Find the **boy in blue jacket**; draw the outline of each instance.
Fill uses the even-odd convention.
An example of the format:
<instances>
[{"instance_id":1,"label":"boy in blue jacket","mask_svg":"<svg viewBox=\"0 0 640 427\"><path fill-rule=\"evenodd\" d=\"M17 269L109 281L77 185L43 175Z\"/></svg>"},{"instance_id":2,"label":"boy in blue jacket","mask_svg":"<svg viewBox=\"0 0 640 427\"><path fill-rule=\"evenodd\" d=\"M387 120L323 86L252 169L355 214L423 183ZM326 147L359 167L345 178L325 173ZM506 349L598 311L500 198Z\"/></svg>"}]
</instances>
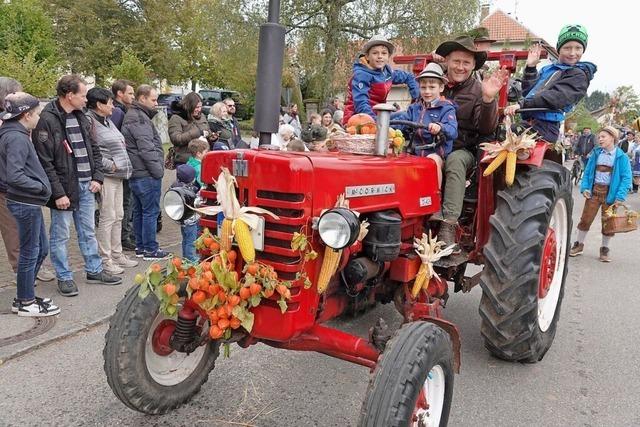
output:
<instances>
[{"instance_id":1,"label":"boy in blue jacket","mask_svg":"<svg viewBox=\"0 0 640 427\"><path fill-rule=\"evenodd\" d=\"M381 36L374 36L363 46L362 51L353 67L353 74L349 82L342 123L346 124L352 115L360 113L368 114L375 119L376 115L372 108L375 105L385 102L393 84L407 84L411 97L414 101L419 95L419 90L413 74L399 70L393 70L389 64L390 58L394 51L394 45Z\"/></svg>"},{"instance_id":2,"label":"boy in blue jacket","mask_svg":"<svg viewBox=\"0 0 640 427\"><path fill-rule=\"evenodd\" d=\"M508 115L512 115L521 108L545 108L557 111L551 112L522 112L522 119L529 122L535 132L543 139L551 143L557 142L559 135L560 123L564 120L565 114L572 111L577 103L586 95L589 84L597 69L595 64L588 62L579 62L586 48L588 39L587 29L580 25L566 25L560 32L557 43L557 48L559 56L556 63L545 66L538 72L535 67L539 63L541 48L540 44L535 44L530 47L522 82L524 98L520 103L506 107L504 113Z\"/></svg>"},{"instance_id":3,"label":"boy in blue jacket","mask_svg":"<svg viewBox=\"0 0 640 427\"><path fill-rule=\"evenodd\" d=\"M569 255L573 257L583 254L584 246L584 241L592 223L600 208L602 220L604 220L604 213L611 205L623 203L631 186L632 176L630 164L628 157L621 149L615 146L618 136L618 132L613 126L606 126L598 132L597 138L599 146L594 148L588 159L582 180L580 190L586 200L578 227L577 241L573 244ZM609 242L613 234L607 233L602 230L602 245L600 249L600 262L610 262L609 252Z\"/></svg>"},{"instance_id":4,"label":"boy in blue jacket","mask_svg":"<svg viewBox=\"0 0 640 427\"><path fill-rule=\"evenodd\" d=\"M444 143L431 149L417 151L416 155L429 157L435 160L438 166L438 181L440 186L442 179L443 160L452 150L454 140L458 135L455 107L451 101L440 96L448 80L439 64L431 62L417 77L421 97L420 101L410 105L407 111L392 114L392 120L406 120L425 124L427 128L416 129L412 138L414 145L419 146L433 143L436 135L441 133L444 138Z\"/></svg>"}]
</instances>

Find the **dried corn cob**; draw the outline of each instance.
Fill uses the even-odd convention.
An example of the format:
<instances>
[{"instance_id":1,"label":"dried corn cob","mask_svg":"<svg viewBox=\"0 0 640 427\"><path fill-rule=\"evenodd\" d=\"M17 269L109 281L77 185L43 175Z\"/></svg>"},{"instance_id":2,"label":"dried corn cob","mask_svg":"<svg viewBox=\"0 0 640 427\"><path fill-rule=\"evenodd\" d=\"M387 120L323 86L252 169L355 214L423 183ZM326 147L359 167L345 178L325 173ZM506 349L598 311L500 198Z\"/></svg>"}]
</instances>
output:
<instances>
[{"instance_id":1,"label":"dried corn cob","mask_svg":"<svg viewBox=\"0 0 640 427\"><path fill-rule=\"evenodd\" d=\"M420 267L414 282L412 289L412 294L413 298L416 298L420 290L427 285L430 279L428 265L423 262Z\"/></svg>"},{"instance_id":2,"label":"dried corn cob","mask_svg":"<svg viewBox=\"0 0 640 427\"><path fill-rule=\"evenodd\" d=\"M516 164L517 156L516 152L508 152L506 159L506 163L505 182L507 186L511 186L513 183L515 178Z\"/></svg>"},{"instance_id":3,"label":"dried corn cob","mask_svg":"<svg viewBox=\"0 0 640 427\"><path fill-rule=\"evenodd\" d=\"M507 158L508 151L504 150L497 155L485 170L483 173L483 176L487 176L494 172Z\"/></svg>"},{"instance_id":4,"label":"dried corn cob","mask_svg":"<svg viewBox=\"0 0 640 427\"><path fill-rule=\"evenodd\" d=\"M227 251L231 250L233 235L233 222L231 219L225 218L222 223L221 236L221 249Z\"/></svg>"},{"instance_id":5,"label":"dried corn cob","mask_svg":"<svg viewBox=\"0 0 640 427\"><path fill-rule=\"evenodd\" d=\"M320 295L325 291L328 285L331 278L335 273L338 267L342 254L342 250L335 250L327 246L325 250L323 261L320 272L317 282L317 291Z\"/></svg>"},{"instance_id":6,"label":"dried corn cob","mask_svg":"<svg viewBox=\"0 0 640 427\"><path fill-rule=\"evenodd\" d=\"M245 262L250 263L254 262L256 253L251 235L248 225L240 219L236 219L234 229L235 235L235 239L238 244L240 252Z\"/></svg>"}]
</instances>

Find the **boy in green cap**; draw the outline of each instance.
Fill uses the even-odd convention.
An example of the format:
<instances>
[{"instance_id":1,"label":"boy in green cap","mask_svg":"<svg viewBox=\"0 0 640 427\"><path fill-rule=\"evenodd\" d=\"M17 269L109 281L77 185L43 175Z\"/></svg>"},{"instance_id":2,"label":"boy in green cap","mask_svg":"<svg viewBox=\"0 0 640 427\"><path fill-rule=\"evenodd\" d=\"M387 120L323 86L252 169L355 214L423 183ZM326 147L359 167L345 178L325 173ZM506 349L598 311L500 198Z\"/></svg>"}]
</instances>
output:
<instances>
[{"instance_id":1,"label":"boy in green cap","mask_svg":"<svg viewBox=\"0 0 640 427\"><path fill-rule=\"evenodd\" d=\"M571 112L577 103L586 95L589 84L597 69L596 64L580 61L587 45L588 35L585 27L578 25L566 25L560 32L557 43L558 62L543 67L538 73L536 66L540 60L541 44L535 44L530 47L522 82L524 98L520 103L508 106L503 112L507 115L513 115L521 108L543 108L555 111L537 112L522 112L522 119L528 121L534 131L543 139L551 143L557 142L559 135L560 124L564 119L566 113Z\"/></svg>"}]
</instances>

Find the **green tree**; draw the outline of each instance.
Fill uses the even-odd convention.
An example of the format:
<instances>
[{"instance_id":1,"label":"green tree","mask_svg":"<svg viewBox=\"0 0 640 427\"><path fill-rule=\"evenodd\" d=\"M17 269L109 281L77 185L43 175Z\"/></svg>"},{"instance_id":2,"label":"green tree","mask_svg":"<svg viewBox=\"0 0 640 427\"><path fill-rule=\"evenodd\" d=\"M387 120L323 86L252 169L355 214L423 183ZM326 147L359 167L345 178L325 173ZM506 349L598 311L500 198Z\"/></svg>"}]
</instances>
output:
<instances>
[{"instance_id":1,"label":"green tree","mask_svg":"<svg viewBox=\"0 0 640 427\"><path fill-rule=\"evenodd\" d=\"M302 47L301 53L297 57L303 71L303 80L314 92L305 95L315 95L323 99L337 90L342 89L346 83L343 70L337 70L346 67L350 69L350 61L339 61L347 55L351 59L355 57L358 45L376 33L382 33L403 45L404 52L421 51L426 52L434 48L437 43L449 35L462 32L473 24L477 17L479 6L479 0L452 0L445 2L434 2L426 0L318 0L311 5L307 2L296 0L283 0L283 23L289 28L291 43ZM313 55L308 54L315 48Z\"/></svg>"},{"instance_id":2,"label":"green tree","mask_svg":"<svg viewBox=\"0 0 640 427\"><path fill-rule=\"evenodd\" d=\"M0 52L0 75L11 77L21 82L26 91L36 96L44 97L53 94L60 67L60 62L51 19L46 13L40 0L21 0L19 1L6 1L0 2Z\"/></svg>"},{"instance_id":3,"label":"green tree","mask_svg":"<svg viewBox=\"0 0 640 427\"><path fill-rule=\"evenodd\" d=\"M620 86L611 94L610 107L614 122L621 125L631 122L636 117L637 117L640 110L640 99L634 90L632 86Z\"/></svg>"},{"instance_id":4,"label":"green tree","mask_svg":"<svg viewBox=\"0 0 640 427\"><path fill-rule=\"evenodd\" d=\"M150 72L145 65L134 53L127 49L124 49L121 54L121 62L113 67L110 72L109 75L114 78L129 80L137 85L149 82Z\"/></svg>"},{"instance_id":5,"label":"green tree","mask_svg":"<svg viewBox=\"0 0 640 427\"><path fill-rule=\"evenodd\" d=\"M47 97L53 95L55 92L56 83L59 77L57 64L54 59L37 60L38 53L36 48L24 54L15 51L11 47L0 56L0 74L11 77L17 80L22 84L24 91L38 97Z\"/></svg>"},{"instance_id":6,"label":"green tree","mask_svg":"<svg viewBox=\"0 0 640 427\"><path fill-rule=\"evenodd\" d=\"M595 111L606 106L610 100L610 96L608 93L596 90L584 98L585 106L589 111Z\"/></svg>"},{"instance_id":7,"label":"green tree","mask_svg":"<svg viewBox=\"0 0 640 427\"><path fill-rule=\"evenodd\" d=\"M34 52L34 61L56 61L58 54L57 44L55 39L52 20L47 14L40 0L5 0L0 3L0 51L6 52L10 49L18 55L26 55L30 52Z\"/></svg>"},{"instance_id":8,"label":"green tree","mask_svg":"<svg viewBox=\"0 0 640 427\"><path fill-rule=\"evenodd\" d=\"M588 127L595 130L599 128L600 126L595 118L591 114L589 110L586 106L585 99L579 102L573 112L566 116L565 124L569 127L575 130L579 131L585 127Z\"/></svg>"}]
</instances>

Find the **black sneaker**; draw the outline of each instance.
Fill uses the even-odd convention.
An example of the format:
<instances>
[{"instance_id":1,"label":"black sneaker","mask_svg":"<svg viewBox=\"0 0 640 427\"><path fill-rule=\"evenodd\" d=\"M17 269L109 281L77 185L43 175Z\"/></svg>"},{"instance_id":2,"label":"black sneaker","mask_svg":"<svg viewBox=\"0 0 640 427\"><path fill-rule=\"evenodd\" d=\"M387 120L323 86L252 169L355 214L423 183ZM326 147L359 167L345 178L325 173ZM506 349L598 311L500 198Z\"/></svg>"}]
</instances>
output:
<instances>
[{"instance_id":1,"label":"black sneaker","mask_svg":"<svg viewBox=\"0 0 640 427\"><path fill-rule=\"evenodd\" d=\"M78 288L73 280L58 280L58 291L62 296L69 297L78 295Z\"/></svg>"},{"instance_id":2,"label":"black sneaker","mask_svg":"<svg viewBox=\"0 0 640 427\"><path fill-rule=\"evenodd\" d=\"M36 296L35 298L37 302L38 302L43 305L48 306L52 304L52 302L51 298L41 298ZM12 307L11 309L12 313L18 313L20 305L20 303L15 297L13 300Z\"/></svg>"},{"instance_id":3,"label":"black sneaker","mask_svg":"<svg viewBox=\"0 0 640 427\"><path fill-rule=\"evenodd\" d=\"M154 252L145 252L143 259L146 261L156 261L166 259L172 256L172 254L161 249L158 249Z\"/></svg>"},{"instance_id":4,"label":"black sneaker","mask_svg":"<svg viewBox=\"0 0 640 427\"><path fill-rule=\"evenodd\" d=\"M135 251L136 249L136 243L131 240L123 240L122 242L122 246L123 250L130 251Z\"/></svg>"},{"instance_id":5,"label":"black sneaker","mask_svg":"<svg viewBox=\"0 0 640 427\"><path fill-rule=\"evenodd\" d=\"M135 250L135 256L138 258L143 258L145 253L143 249L140 249L136 247Z\"/></svg>"},{"instance_id":6,"label":"black sneaker","mask_svg":"<svg viewBox=\"0 0 640 427\"><path fill-rule=\"evenodd\" d=\"M87 273L86 278L86 282L95 284L114 285L118 285L122 283L122 277L112 275L103 270L98 273Z\"/></svg>"}]
</instances>

